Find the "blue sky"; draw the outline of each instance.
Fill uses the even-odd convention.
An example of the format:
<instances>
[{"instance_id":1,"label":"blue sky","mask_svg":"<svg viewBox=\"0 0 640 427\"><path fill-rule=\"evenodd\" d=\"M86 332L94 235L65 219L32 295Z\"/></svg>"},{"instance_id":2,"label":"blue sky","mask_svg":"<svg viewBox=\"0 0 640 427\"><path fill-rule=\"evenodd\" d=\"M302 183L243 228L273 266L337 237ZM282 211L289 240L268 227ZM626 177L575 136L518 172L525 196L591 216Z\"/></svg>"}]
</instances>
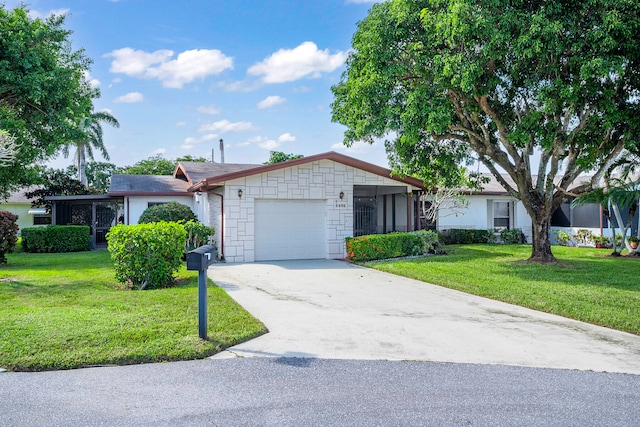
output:
<instances>
[{"instance_id":1,"label":"blue sky","mask_svg":"<svg viewBox=\"0 0 640 427\"><path fill-rule=\"evenodd\" d=\"M171 159L184 155L211 157L211 149L215 147L215 160L219 161L219 139L224 139L226 163L262 163L268 159L270 150L309 155L333 150L383 166L388 166L382 143L372 146L361 144L348 149L342 145L343 126L331 122L330 105L333 99L330 88L339 81L357 22L365 17L374 1L360 0L226 0L190 0L181 2L161 0L30 0L27 4L35 16L45 16L53 12L67 14L66 28L71 30L74 49L83 48L93 61L89 78L101 89L101 98L95 102L96 110L109 110L121 123L120 129L113 129L105 125L105 142L112 162L120 166L129 165L159 153ZM57 158L49 162L52 167L66 167L72 159ZM4 1L7 8L15 7L19 1Z\"/></svg>"}]
</instances>

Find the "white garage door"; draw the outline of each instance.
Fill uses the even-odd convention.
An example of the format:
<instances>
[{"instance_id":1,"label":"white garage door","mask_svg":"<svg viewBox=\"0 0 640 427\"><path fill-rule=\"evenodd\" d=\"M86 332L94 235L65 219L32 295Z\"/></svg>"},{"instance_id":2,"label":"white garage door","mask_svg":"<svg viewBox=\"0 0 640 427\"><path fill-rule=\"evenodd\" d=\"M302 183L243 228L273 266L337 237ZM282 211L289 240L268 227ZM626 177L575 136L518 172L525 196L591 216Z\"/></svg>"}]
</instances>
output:
<instances>
[{"instance_id":1,"label":"white garage door","mask_svg":"<svg viewBox=\"0 0 640 427\"><path fill-rule=\"evenodd\" d=\"M325 201L319 200L255 200L255 261L300 259L311 259L326 258L325 213Z\"/></svg>"}]
</instances>

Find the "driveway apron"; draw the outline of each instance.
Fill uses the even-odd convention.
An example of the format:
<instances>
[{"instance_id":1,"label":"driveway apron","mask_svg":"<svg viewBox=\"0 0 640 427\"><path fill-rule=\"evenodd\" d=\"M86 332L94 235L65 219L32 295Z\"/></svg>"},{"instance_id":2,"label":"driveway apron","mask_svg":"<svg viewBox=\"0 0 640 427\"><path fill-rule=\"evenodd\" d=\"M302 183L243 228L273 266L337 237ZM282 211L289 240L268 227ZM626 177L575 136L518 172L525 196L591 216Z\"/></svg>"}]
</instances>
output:
<instances>
[{"instance_id":1,"label":"driveway apron","mask_svg":"<svg viewBox=\"0 0 640 427\"><path fill-rule=\"evenodd\" d=\"M231 348L213 357L302 357L340 359L411 360L509 365L614 372L640 374L640 336L625 333L480 297L334 260L310 260L261 263L241 263L215 264L208 269L208 276L240 304L266 325L270 333Z\"/></svg>"}]
</instances>

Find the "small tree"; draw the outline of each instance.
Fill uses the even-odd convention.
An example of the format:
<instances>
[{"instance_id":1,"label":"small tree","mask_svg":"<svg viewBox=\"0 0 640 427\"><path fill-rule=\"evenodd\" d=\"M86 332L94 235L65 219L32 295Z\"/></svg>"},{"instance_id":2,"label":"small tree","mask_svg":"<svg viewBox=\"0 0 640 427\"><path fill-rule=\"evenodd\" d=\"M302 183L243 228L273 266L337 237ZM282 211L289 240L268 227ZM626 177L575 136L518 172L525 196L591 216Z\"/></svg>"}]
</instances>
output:
<instances>
[{"instance_id":1,"label":"small tree","mask_svg":"<svg viewBox=\"0 0 640 427\"><path fill-rule=\"evenodd\" d=\"M185 246L185 252L187 252L203 245L210 244L215 231L214 227L207 226L197 221L189 220L183 224L187 235Z\"/></svg>"},{"instance_id":2,"label":"small tree","mask_svg":"<svg viewBox=\"0 0 640 427\"><path fill-rule=\"evenodd\" d=\"M5 254L8 253L12 253L15 249L17 241L17 235L19 228L17 224L18 216L7 211L0 211L0 264L6 264L7 260Z\"/></svg>"},{"instance_id":3,"label":"small tree","mask_svg":"<svg viewBox=\"0 0 640 427\"><path fill-rule=\"evenodd\" d=\"M155 205L148 208L141 215L138 222L139 224L164 221L169 222L186 222L192 220L196 220L196 217L192 210L187 206L176 202L171 202L165 204Z\"/></svg>"}]
</instances>

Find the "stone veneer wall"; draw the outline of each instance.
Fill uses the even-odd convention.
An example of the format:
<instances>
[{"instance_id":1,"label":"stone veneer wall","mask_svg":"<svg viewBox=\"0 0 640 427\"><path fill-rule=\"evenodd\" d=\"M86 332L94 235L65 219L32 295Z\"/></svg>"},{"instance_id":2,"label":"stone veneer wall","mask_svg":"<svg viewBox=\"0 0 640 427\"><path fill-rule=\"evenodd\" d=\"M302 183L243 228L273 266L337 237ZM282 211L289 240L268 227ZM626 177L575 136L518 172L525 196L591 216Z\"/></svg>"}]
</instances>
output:
<instances>
[{"instance_id":1,"label":"stone veneer wall","mask_svg":"<svg viewBox=\"0 0 640 427\"><path fill-rule=\"evenodd\" d=\"M327 258L332 259L341 259L346 257L345 238L353 235L353 185L376 185L409 187L403 183L329 160L323 160L247 177L228 182L224 188L224 208L225 212L224 225L224 254L227 262L251 262L255 260L254 205L255 199L326 200L325 222L327 241ZM220 197L209 194L209 200L211 224L216 228L216 243L221 247L221 229L220 219L221 205ZM238 197L238 189L243 191L242 199ZM339 199L340 192L344 192L344 200ZM346 207L339 206L346 202Z\"/></svg>"}]
</instances>

